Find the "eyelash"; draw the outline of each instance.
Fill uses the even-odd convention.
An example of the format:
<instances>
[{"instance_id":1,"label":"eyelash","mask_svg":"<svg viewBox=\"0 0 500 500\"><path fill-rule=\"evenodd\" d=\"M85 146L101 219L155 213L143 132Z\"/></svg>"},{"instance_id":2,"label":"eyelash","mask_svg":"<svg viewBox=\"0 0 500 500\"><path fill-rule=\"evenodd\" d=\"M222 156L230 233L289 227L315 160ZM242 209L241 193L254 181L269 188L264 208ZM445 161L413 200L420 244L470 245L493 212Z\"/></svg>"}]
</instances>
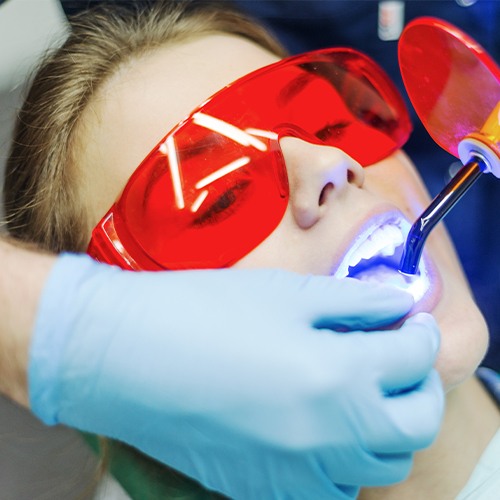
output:
<instances>
[{"instance_id":1,"label":"eyelash","mask_svg":"<svg viewBox=\"0 0 500 500\"><path fill-rule=\"evenodd\" d=\"M350 122L339 122L335 123L330 123L326 125L315 133L316 137L324 142L333 139L340 139L345 133L347 128L350 124Z\"/></svg>"},{"instance_id":2,"label":"eyelash","mask_svg":"<svg viewBox=\"0 0 500 500\"><path fill-rule=\"evenodd\" d=\"M220 223L228 218L233 214L240 203L242 203L245 198L243 191L246 190L250 183L250 181L247 180L241 181L234 185L220 196L201 214L193 220L193 225L201 227L207 225L212 225Z\"/></svg>"}]
</instances>

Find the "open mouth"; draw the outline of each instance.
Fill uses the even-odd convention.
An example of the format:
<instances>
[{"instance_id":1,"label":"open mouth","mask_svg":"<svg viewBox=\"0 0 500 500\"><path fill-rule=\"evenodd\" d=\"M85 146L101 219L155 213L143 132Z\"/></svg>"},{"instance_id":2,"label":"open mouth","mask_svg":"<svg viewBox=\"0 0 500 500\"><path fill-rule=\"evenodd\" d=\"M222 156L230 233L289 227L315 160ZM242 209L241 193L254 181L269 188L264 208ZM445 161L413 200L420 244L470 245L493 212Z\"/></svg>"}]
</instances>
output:
<instances>
[{"instance_id":1,"label":"open mouth","mask_svg":"<svg viewBox=\"0 0 500 500\"><path fill-rule=\"evenodd\" d=\"M394 286L405 290L413 295L415 301L420 300L429 288L430 282L424 259L420 261L418 272L415 276L408 276L398 272L405 241L411 225L406 220L399 218L391 218L391 219L372 224L363 230L357 237L345 255L334 274L338 278L350 277L363 281L382 283Z\"/></svg>"}]
</instances>

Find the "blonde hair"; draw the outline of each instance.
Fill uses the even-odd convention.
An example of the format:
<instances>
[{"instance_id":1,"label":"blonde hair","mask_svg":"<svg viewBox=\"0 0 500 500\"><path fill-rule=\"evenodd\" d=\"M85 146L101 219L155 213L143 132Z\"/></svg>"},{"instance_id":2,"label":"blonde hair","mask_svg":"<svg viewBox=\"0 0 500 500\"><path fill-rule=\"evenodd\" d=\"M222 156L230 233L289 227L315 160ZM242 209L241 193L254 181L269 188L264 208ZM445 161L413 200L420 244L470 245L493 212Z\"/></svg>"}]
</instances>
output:
<instances>
[{"instance_id":1,"label":"blonde hair","mask_svg":"<svg viewBox=\"0 0 500 500\"><path fill-rule=\"evenodd\" d=\"M19 116L5 173L4 198L7 229L13 237L38 243L43 248L58 252L63 250L84 251L88 242L85 236L90 228L87 218L86 202L78 193L75 174L78 158L75 152L75 137L80 117L96 90L124 64L160 46L215 32L235 34L248 39L280 56L286 55L284 49L267 31L253 20L229 7L228 3L181 1L160 1L147 8L139 8L133 1L129 7L101 7L75 17L72 21L72 29L65 43L42 61L34 77Z\"/></svg>"}]
</instances>

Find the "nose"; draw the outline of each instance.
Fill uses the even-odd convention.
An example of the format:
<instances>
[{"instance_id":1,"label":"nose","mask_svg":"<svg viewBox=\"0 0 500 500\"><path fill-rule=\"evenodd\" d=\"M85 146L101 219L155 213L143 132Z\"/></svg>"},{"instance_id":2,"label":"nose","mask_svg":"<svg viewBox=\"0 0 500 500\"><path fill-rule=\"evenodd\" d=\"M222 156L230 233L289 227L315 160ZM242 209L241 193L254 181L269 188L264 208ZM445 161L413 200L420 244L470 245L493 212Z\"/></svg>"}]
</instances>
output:
<instances>
[{"instance_id":1,"label":"nose","mask_svg":"<svg viewBox=\"0 0 500 500\"><path fill-rule=\"evenodd\" d=\"M290 205L294 219L299 226L304 229L312 227L328 209L332 202L339 199L349 186L359 188L363 186L364 180L364 170L358 162L338 148L313 144L293 137L285 137L280 139L280 143L287 169L290 191Z\"/></svg>"}]
</instances>

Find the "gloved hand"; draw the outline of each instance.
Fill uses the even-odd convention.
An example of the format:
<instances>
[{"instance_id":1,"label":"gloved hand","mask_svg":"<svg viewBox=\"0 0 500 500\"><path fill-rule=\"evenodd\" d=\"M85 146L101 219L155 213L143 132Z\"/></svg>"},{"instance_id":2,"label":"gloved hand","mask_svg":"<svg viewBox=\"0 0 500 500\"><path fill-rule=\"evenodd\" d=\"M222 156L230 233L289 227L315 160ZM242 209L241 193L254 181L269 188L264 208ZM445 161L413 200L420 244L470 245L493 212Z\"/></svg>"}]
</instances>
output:
<instances>
[{"instance_id":1,"label":"gloved hand","mask_svg":"<svg viewBox=\"0 0 500 500\"><path fill-rule=\"evenodd\" d=\"M438 432L443 407L443 395L439 378L432 369L439 342L438 330L431 316L422 313L406 321L399 330L360 332L395 322L412 307L412 298L405 293L384 286L326 277L309 277L278 270L231 270L141 273L126 272L74 256L60 257L45 287L32 343L29 372L30 401L34 412L47 424L59 423L122 440L194 478L206 486L234 498L355 498L359 485L383 485L402 480L410 470L413 452L430 444Z\"/></svg>"}]
</instances>

